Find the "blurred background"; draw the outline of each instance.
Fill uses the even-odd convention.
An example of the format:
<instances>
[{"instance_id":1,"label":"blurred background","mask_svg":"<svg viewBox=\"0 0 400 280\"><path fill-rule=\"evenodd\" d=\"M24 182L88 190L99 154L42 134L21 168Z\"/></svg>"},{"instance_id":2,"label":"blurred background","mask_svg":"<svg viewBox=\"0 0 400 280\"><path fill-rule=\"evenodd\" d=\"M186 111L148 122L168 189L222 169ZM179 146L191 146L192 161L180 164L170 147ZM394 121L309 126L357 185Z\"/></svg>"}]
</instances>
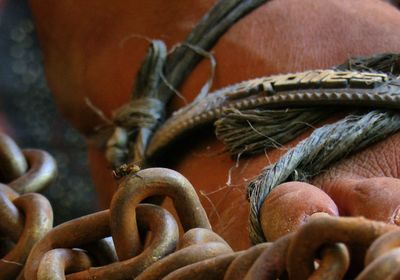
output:
<instances>
[{"instance_id":1,"label":"blurred background","mask_svg":"<svg viewBox=\"0 0 400 280\"><path fill-rule=\"evenodd\" d=\"M0 126L5 128L9 135L18 143L21 148L36 148L48 151L57 161L59 172L58 180L43 193L50 201L53 207L55 219L55 224L96 211L98 208L93 184L90 177L86 155L86 150L84 140L74 129L65 122L55 106L54 102L45 80L40 50L37 40L28 5L26 1L0 0Z\"/></svg>"}]
</instances>

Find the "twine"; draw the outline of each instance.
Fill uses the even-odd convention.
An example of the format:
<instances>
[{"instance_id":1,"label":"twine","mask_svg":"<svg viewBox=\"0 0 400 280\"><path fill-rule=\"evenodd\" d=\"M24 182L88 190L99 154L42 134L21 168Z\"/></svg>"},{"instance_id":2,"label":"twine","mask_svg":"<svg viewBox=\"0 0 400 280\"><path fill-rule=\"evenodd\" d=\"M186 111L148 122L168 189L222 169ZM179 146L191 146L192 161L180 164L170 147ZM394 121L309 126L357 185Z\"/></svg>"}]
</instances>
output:
<instances>
[{"instance_id":1,"label":"twine","mask_svg":"<svg viewBox=\"0 0 400 280\"><path fill-rule=\"evenodd\" d=\"M129 160L144 166L145 162L145 151L152 136L159 124L163 121L166 105L174 95L178 93L178 89L200 61L205 57L209 57L211 64L211 77L214 75L215 61L209 50L214 46L222 35L237 21L253 10L269 0L251 0L247 1L237 0L219 0L192 30L184 42L167 55L165 44L159 40L152 40L148 52L137 77L130 104L124 106L117 111L113 120L115 126L114 132L107 143L105 152L112 167L115 168ZM212 84L212 78L210 77L199 94L200 98L207 94ZM119 137L128 141L115 141ZM126 136L120 137L125 132Z\"/></svg>"},{"instance_id":2,"label":"twine","mask_svg":"<svg viewBox=\"0 0 400 280\"><path fill-rule=\"evenodd\" d=\"M378 54L366 57L355 57L351 58L347 61L339 66L335 67L335 69L340 70L345 70L343 71L349 70L367 72L381 72L390 74L394 76L400 76L400 54L386 53L382 54Z\"/></svg>"},{"instance_id":3,"label":"twine","mask_svg":"<svg viewBox=\"0 0 400 280\"><path fill-rule=\"evenodd\" d=\"M258 243L265 242L259 219L260 209L266 197L274 188L283 183L289 181L305 181L321 172L325 168L329 165L353 152L357 151L384 138L400 129L400 116L394 112L372 111L363 115L351 115L333 124L327 125L315 130L308 138L300 142L295 148L291 149L274 164L266 167L258 177L249 185L248 194L250 201L250 237L253 243Z\"/></svg>"},{"instance_id":4,"label":"twine","mask_svg":"<svg viewBox=\"0 0 400 280\"><path fill-rule=\"evenodd\" d=\"M113 120L116 126L122 127L128 130L131 130L138 127L143 128L147 128L155 126L164 118L164 105L159 99L148 97L144 98L136 99L118 109L114 114Z\"/></svg>"},{"instance_id":5,"label":"twine","mask_svg":"<svg viewBox=\"0 0 400 280\"><path fill-rule=\"evenodd\" d=\"M306 181L320 173L327 166L344 157L384 138L400 130L400 116L390 111L372 111L363 115L351 115L333 124L324 126L316 130L306 139L301 142L294 148L290 150L274 164L266 167L258 177L248 185L248 196L250 200L250 237L253 243L258 243L266 241L259 220L259 212L263 202L272 189L287 181ZM392 83L398 83L396 76L400 75L400 54L384 53L366 57L355 57L334 68L340 70L354 70L366 72L382 72L393 78ZM270 140L258 140L264 141L266 146ZM293 139L290 134L285 140ZM305 118L305 116L299 116L294 118Z\"/></svg>"},{"instance_id":6,"label":"twine","mask_svg":"<svg viewBox=\"0 0 400 280\"><path fill-rule=\"evenodd\" d=\"M224 112L223 116L214 123L216 136L221 140L232 155L251 155L260 153L271 148L279 148L299 135L310 128L314 124L326 118L334 112L334 109L324 108L323 110L315 108L302 108L298 109L271 110L257 109L240 111L236 109L229 109Z\"/></svg>"}]
</instances>

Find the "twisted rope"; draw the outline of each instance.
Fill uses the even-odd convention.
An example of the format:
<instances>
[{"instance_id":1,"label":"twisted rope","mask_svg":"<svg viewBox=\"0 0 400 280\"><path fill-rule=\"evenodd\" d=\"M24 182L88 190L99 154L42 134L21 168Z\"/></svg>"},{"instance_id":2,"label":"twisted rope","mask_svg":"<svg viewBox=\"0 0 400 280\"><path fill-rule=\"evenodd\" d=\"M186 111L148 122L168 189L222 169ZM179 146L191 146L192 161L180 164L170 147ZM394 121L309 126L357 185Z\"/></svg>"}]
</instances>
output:
<instances>
[{"instance_id":1,"label":"twisted rope","mask_svg":"<svg viewBox=\"0 0 400 280\"><path fill-rule=\"evenodd\" d=\"M274 164L267 167L261 173L248 187L248 195L250 199L250 237L253 243L259 243L264 242L264 235L262 231L259 219L259 212L263 202L269 193L280 184L287 181L304 181L316 175L329 165L353 152L357 151L384 138L400 129L400 115L393 112L372 111L363 115L352 115L347 117L342 120L330 125L326 125L316 130L306 139L300 142L295 148L291 149Z\"/></svg>"},{"instance_id":2,"label":"twisted rope","mask_svg":"<svg viewBox=\"0 0 400 280\"><path fill-rule=\"evenodd\" d=\"M248 195L250 202L250 237L253 243L259 243L265 240L259 220L259 211L267 195L276 187L286 181L306 181L319 173L329 165L351 153L355 152L396 132L400 129L400 116L394 112L388 111L379 111L375 110L363 115L351 115L333 124L324 126L316 130L306 139L301 142L294 148L290 150L274 164L265 168L259 176L248 185ZM341 70L355 70L367 72L383 72L394 78L400 74L400 54L384 54L365 57L354 57L334 68ZM291 140L295 137L287 137L286 140ZM399 83L395 78L392 83ZM269 143L270 138L263 141Z\"/></svg>"},{"instance_id":3,"label":"twisted rope","mask_svg":"<svg viewBox=\"0 0 400 280\"><path fill-rule=\"evenodd\" d=\"M167 56L165 44L161 41L157 40L152 41L148 52L136 79L131 103L123 107L116 112L114 118L115 129L106 146L106 156L112 167L115 168L130 160L145 165L145 153L149 140L157 127L164 119L166 105L187 77L210 49L214 46L219 39L234 23L259 6L263 4L269 0L220 0L214 6L202 19L191 32L185 41L173 50L171 54ZM204 88L208 89L210 82L209 80ZM199 96L205 96L204 89ZM212 66L215 62L211 58Z\"/></svg>"}]
</instances>

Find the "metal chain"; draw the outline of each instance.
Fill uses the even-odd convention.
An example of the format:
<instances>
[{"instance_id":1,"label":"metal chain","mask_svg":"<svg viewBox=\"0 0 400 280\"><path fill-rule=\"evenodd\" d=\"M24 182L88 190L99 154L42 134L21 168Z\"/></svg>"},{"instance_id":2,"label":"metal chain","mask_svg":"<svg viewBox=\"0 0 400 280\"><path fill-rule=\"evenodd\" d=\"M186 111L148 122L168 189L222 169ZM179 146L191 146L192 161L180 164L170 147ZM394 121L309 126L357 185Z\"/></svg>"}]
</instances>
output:
<instances>
[{"instance_id":1,"label":"metal chain","mask_svg":"<svg viewBox=\"0 0 400 280\"><path fill-rule=\"evenodd\" d=\"M38 192L42 191L46 188L53 182L57 175L57 167L55 161L51 155L44 151L35 149L27 149L21 150L11 138L0 132L0 182L5 183L20 194L31 192Z\"/></svg>"},{"instance_id":2,"label":"metal chain","mask_svg":"<svg viewBox=\"0 0 400 280\"><path fill-rule=\"evenodd\" d=\"M222 279L227 280L248 279L341 279L345 278L368 279L397 279L400 274L399 264L400 248L400 227L386 223L351 217L333 217L326 214L314 214L306 224L273 242L259 244L243 251L235 252L222 238L212 231L204 210L190 182L177 172L162 168L151 168L128 174L120 182L119 188L113 199L110 209L78 218L52 228L52 210L49 202L42 195L35 193L20 194L10 187L11 183L25 177L25 186L36 180L47 186L49 180L43 180L43 175L29 176L29 170L43 170L43 164L49 160L31 160L7 136L1 135L1 146L2 159L0 167L11 172L2 174L1 180L9 183L0 185L0 279L37 280L52 279L137 279L141 280L164 279ZM161 206L147 203L154 197L169 197L173 200L178 217L176 218ZM184 231L179 234L179 222ZM36 162L37 167L33 168L32 162ZM30 174L44 174L36 171Z\"/></svg>"},{"instance_id":3,"label":"metal chain","mask_svg":"<svg viewBox=\"0 0 400 280\"><path fill-rule=\"evenodd\" d=\"M0 192L0 216L1 220L0 227L0 235L4 241L8 240L10 246L6 252L3 252L0 262L0 279L16 279L22 268L33 246L52 228L53 222L53 215L51 205L45 197L36 193L32 193L19 195L6 185L1 185ZM1 241L0 247L4 247Z\"/></svg>"},{"instance_id":4,"label":"metal chain","mask_svg":"<svg viewBox=\"0 0 400 280\"><path fill-rule=\"evenodd\" d=\"M44 196L32 192L42 190L49 186L55 178L57 173L57 169L54 159L46 152L39 150L29 149L21 150L18 146L11 138L0 132L0 250L0 280L15 279L19 275L30 252L33 247L53 226L53 214L51 206L49 202Z\"/></svg>"},{"instance_id":5,"label":"metal chain","mask_svg":"<svg viewBox=\"0 0 400 280\"><path fill-rule=\"evenodd\" d=\"M137 279L141 280L164 279L326 279L342 279L346 277L365 279L366 274L374 273L377 280L398 273L397 265L400 240L400 229L396 226L363 218L333 217L326 215L315 215L304 225L296 231L273 242L259 244L243 251L234 252L225 241L210 229L200 228L193 228L187 231L179 238L175 219L165 210L158 206L147 204L136 205L137 213L138 229L150 229L151 237L140 234L143 247L129 258L111 261L107 264L100 266L88 250L77 249L83 245L111 234L113 225L110 221L110 210L103 211L68 222L51 230L34 248L25 267L25 279ZM392 267L390 271L386 268L388 264Z\"/></svg>"}]
</instances>

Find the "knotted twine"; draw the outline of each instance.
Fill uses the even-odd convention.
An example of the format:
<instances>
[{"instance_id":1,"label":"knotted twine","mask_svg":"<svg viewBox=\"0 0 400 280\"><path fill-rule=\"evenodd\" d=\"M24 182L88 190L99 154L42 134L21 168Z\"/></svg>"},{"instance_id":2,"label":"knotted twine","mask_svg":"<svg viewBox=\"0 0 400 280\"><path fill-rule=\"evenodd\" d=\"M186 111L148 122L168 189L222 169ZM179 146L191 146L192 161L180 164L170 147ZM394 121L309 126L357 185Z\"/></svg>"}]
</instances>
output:
<instances>
[{"instance_id":1,"label":"knotted twine","mask_svg":"<svg viewBox=\"0 0 400 280\"><path fill-rule=\"evenodd\" d=\"M124 163L131 157L136 161L142 161L143 155L153 131L164 118L165 110L165 104L159 98L158 90L162 81L162 73L167 54L165 45L162 41L154 40L151 43L146 56L137 76L132 98L131 102L118 109L114 114L113 121L116 127L113 136L109 140L107 144L106 156L114 169Z\"/></svg>"},{"instance_id":2,"label":"knotted twine","mask_svg":"<svg viewBox=\"0 0 400 280\"><path fill-rule=\"evenodd\" d=\"M158 40L152 41L148 52L136 79L131 102L114 113L114 132L106 146L106 156L113 168L117 167L128 161L145 164L145 150L154 131L164 120L166 105L175 93L175 89L180 87L187 77L204 56L201 52L210 50L224 33L237 21L256 8L269 0L220 0L213 7L201 20L190 33L184 42L177 46L167 57L165 44Z\"/></svg>"}]
</instances>

